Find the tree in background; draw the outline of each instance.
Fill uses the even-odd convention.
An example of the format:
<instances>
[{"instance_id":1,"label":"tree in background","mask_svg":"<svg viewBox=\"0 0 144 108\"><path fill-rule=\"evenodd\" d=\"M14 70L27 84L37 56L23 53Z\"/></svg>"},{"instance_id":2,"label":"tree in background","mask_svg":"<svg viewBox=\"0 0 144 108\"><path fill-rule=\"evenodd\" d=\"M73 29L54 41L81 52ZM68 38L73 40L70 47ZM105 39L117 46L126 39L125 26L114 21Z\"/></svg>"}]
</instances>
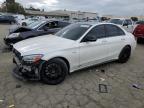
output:
<instances>
[{"instance_id":1,"label":"tree in background","mask_svg":"<svg viewBox=\"0 0 144 108\"><path fill-rule=\"evenodd\" d=\"M13 3L9 3L6 2L2 3L2 9L1 7L2 12L14 13L19 14L25 14L25 11L23 7L20 3L15 2Z\"/></svg>"},{"instance_id":2,"label":"tree in background","mask_svg":"<svg viewBox=\"0 0 144 108\"><path fill-rule=\"evenodd\" d=\"M38 8L34 8L32 5L28 8L25 9L27 10L38 11L42 11Z\"/></svg>"},{"instance_id":3,"label":"tree in background","mask_svg":"<svg viewBox=\"0 0 144 108\"><path fill-rule=\"evenodd\" d=\"M136 17L131 17L131 18L134 22L138 21L138 18Z\"/></svg>"}]
</instances>

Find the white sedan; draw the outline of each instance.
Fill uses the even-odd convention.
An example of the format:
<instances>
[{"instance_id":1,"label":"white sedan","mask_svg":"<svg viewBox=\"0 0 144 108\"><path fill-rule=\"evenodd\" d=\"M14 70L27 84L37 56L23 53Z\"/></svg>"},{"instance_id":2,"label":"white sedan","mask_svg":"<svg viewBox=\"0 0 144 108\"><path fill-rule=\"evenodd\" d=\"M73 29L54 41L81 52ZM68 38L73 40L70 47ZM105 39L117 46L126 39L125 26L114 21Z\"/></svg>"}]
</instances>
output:
<instances>
[{"instance_id":1,"label":"white sedan","mask_svg":"<svg viewBox=\"0 0 144 108\"><path fill-rule=\"evenodd\" d=\"M127 32L122 28L114 24L108 23L99 23L95 24L89 23L75 23L77 24L72 24L63 29L54 35L47 35L26 40L20 42L14 45L13 54L14 52L14 63L16 63L18 68L18 71L14 71L14 75L20 78L32 79L36 79L41 80L45 83L50 84L58 84L62 82L65 78L67 74L83 68L111 61L116 60L121 63L123 63L127 62L130 57L136 46L136 42L134 36L130 33Z\"/></svg>"},{"instance_id":2,"label":"white sedan","mask_svg":"<svg viewBox=\"0 0 144 108\"><path fill-rule=\"evenodd\" d=\"M28 19L22 20L18 20L18 25L23 26L27 26L39 20L39 19L30 18Z\"/></svg>"}]
</instances>

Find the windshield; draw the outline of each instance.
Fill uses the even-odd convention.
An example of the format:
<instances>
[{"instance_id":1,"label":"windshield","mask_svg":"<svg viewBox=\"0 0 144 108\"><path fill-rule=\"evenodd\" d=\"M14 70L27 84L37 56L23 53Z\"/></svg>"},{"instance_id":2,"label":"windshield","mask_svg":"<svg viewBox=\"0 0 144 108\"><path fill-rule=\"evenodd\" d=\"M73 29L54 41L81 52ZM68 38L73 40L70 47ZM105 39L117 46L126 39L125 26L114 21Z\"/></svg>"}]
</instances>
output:
<instances>
[{"instance_id":1,"label":"windshield","mask_svg":"<svg viewBox=\"0 0 144 108\"><path fill-rule=\"evenodd\" d=\"M111 23L122 25L123 24L123 20L119 19L111 19L110 22Z\"/></svg>"},{"instance_id":2,"label":"windshield","mask_svg":"<svg viewBox=\"0 0 144 108\"><path fill-rule=\"evenodd\" d=\"M36 28L45 22L46 21L36 21L34 22L29 24L28 27L34 29Z\"/></svg>"},{"instance_id":3,"label":"windshield","mask_svg":"<svg viewBox=\"0 0 144 108\"><path fill-rule=\"evenodd\" d=\"M70 25L65 28L61 30L57 33L54 35L61 37L72 40L77 40L92 26L88 24L72 24Z\"/></svg>"}]
</instances>

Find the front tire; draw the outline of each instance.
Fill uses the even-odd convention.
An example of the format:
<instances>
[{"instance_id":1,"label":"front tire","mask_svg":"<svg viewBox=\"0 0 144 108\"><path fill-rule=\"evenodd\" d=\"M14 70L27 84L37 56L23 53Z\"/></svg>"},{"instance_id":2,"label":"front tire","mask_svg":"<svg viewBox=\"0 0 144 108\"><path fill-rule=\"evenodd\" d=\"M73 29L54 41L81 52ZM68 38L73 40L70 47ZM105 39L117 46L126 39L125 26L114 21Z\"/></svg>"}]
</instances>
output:
<instances>
[{"instance_id":1,"label":"front tire","mask_svg":"<svg viewBox=\"0 0 144 108\"><path fill-rule=\"evenodd\" d=\"M129 59L131 55L131 47L130 46L126 46L125 49L124 47L119 56L118 62L121 63L126 63Z\"/></svg>"},{"instance_id":2,"label":"front tire","mask_svg":"<svg viewBox=\"0 0 144 108\"><path fill-rule=\"evenodd\" d=\"M53 59L45 63L44 64L42 67L41 74L40 72L42 82L43 82L50 85L55 85L59 84L64 81L66 76L68 72L68 68L66 63L61 59L60 58L56 58L54 59Z\"/></svg>"}]
</instances>

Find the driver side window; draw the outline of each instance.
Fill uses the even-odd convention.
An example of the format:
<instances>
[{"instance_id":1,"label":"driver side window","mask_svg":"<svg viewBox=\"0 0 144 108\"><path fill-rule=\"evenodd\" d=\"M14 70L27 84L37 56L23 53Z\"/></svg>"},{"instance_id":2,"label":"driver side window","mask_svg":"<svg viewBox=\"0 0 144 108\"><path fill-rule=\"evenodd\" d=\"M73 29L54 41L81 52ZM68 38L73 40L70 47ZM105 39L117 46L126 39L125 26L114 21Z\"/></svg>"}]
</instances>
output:
<instances>
[{"instance_id":1,"label":"driver side window","mask_svg":"<svg viewBox=\"0 0 144 108\"><path fill-rule=\"evenodd\" d=\"M105 29L104 25L99 25L95 27L85 36L89 36L96 37L96 39L103 38L105 37Z\"/></svg>"},{"instance_id":2,"label":"driver side window","mask_svg":"<svg viewBox=\"0 0 144 108\"><path fill-rule=\"evenodd\" d=\"M49 29L57 28L58 25L54 22L48 22L48 23L42 26L39 30L45 30L45 31Z\"/></svg>"},{"instance_id":3,"label":"driver side window","mask_svg":"<svg viewBox=\"0 0 144 108\"><path fill-rule=\"evenodd\" d=\"M42 30L49 29L49 23L46 24L39 28L39 30Z\"/></svg>"}]
</instances>

